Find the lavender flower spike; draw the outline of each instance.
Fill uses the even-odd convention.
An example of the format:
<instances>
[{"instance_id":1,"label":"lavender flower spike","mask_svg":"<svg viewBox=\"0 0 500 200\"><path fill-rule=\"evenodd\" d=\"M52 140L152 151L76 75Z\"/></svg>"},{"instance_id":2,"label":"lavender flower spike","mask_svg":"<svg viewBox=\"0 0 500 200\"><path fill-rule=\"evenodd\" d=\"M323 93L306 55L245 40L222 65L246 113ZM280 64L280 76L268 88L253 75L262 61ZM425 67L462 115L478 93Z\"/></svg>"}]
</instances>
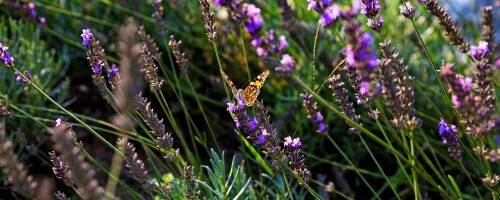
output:
<instances>
[{"instance_id":1,"label":"lavender flower spike","mask_svg":"<svg viewBox=\"0 0 500 200\"><path fill-rule=\"evenodd\" d=\"M410 2L405 2L404 4L400 5L400 13L407 18L412 19L416 11L414 7L412 6Z\"/></svg>"},{"instance_id":2,"label":"lavender flower spike","mask_svg":"<svg viewBox=\"0 0 500 200\"><path fill-rule=\"evenodd\" d=\"M293 139L289 136L285 138L284 145L284 150L289 160L289 164L295 174L303 179L307 182L311 177L311 173L307 168L306 164L305 163L305 157L300 151L302 145L301 141L298 137Z\"/></svg>"},{"instance_id":3,"label":"lavender flower spike","mask_svg":"<svg viewBox=\"0 0 500 200\"><path fill-rule=\"evenodd\" d=\"M319 22L323 27L327 27L330 26L336 22L337 22L340 17L340 9L338 5L334 4L325 9L324 13L322 14L320 19Z\"/></svg>"},{"instance_id":4,"label":"lavender flower spike","mask_svg":"<svg viewBox=\"0 0 500 200\"><path fill-rule=\"evenodd\" d=\"M439 123L439 135L441 136L443 144L447 146L448 147L448 151L451 157L452 157L456 160L459 160L462 156L462 152L460 149L459 139L457 127L456 126L452 124L447 124L442 118Z\"/></svg>"},{"instance_id":5,"label":"lavender flower spike","mask_svg":"<svg viewBox=\"0 0 500 200\"><path fill-rule=\"evenodd\" d=\"M4 44L0 43L0 58L4 64L8 67L13 67L14 65L14 58L10 55L8 51L8 47L3 45Z\"/></svg>"},{"instance_id":6,"label":"lavender flower spike","mask_svg":"<svg viewBox=\"0 0 500 200\"><path fill-rule=\"evenodd\" d=\"M314 122L315 125L317 129L316 132L321 133L326 133L328 129L328 126L324 123L323 116L319 110L318 111L317 103L313 101L312 96L311 94L307 93L302 93L301 96L303 100L303 105L306 110L308 119L309 119Z\"/></svg>"},{"instance_id":7,"label":"lavender flower spike","mask_svg":"<svg viewBox=\"0 0 500 200\"><path fill-rule=\"evenodd\" d=\"M374 17L379 13L380 9L380 5L378 0L362 0L363 4L361 12L363 14L369 18L373 18Z\"/></svg>"}]
</instances>

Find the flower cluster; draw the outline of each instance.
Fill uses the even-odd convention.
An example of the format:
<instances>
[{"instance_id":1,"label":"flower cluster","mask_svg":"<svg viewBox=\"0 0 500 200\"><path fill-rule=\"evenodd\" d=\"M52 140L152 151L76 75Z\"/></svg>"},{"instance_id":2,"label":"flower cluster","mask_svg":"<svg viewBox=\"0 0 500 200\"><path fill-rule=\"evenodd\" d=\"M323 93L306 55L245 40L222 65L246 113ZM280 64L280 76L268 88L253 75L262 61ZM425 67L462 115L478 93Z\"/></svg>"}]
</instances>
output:
<instances>
[{"instance_id":1,"label":"flower cluster","mask_svg":"<svg viewBox=\"0 0 500 200\"><path fill-rule=\"evenodd\" d=\"M459 137L457 128L455 125L446 123L442 118L439 123L439 134L442 139L442 143L447 146L450 156L454 158L455 160L459 160L462 156L462 151L460 150Z\"/></svg>"},{"instance_id":2,"label":"flower cluster","mask_svg":"<svg viewBox=\"0 0 500 200\"><path fill-rule=\"evenodd\" d=\"M118 146L120 146L124 147L124 154L125 166L128 170L128 171L134 180L136 181L141 185L142 185L144 190L147 191L153 188L154 186L154 182L151 182L147 179L149 179L149 175L148 171L145 166L144 162L139 158L135 148L133 144L129 142L124 138L120 138L118 141Z\"/></svg>"},{"instance_id":3,"label":"flower cluster","mask_svg":"<svg viewBox=\"0 0 500 200\"><path fill-rule=\"evenodd\" d=\"M199 0L199 1L201 5L202 16L204 20L204 27L206 31L208 39L211 42L215 42L215 41L217 37L216 33L215 20L215 13L210 8L210 0Z\"/></svg>"},{"instance_id":4,"label":"flower cluster","mask_svg":"<svg viewBox=\"0 0 500 200\"><path fill-rule=\"evenodd\" d=\"M181 71L181 73L186 75L188 72L188 60L186 55L183 51L182 53L181 47L182 41L177 41L173 35L171 35L169 41L168 45L172 50L174 56L176 60L177 65L178 64Z\"/></svg>"},{"instance_id":5,"label":"flower cluster","mask_svg":"<svg viewBox=\"0 0 500 200\"><path fill-rule=\"evenodd\" d=\"M382 16L378 15L380 10L380 4L378 0L362 0L363 4L362 6L361 13L365 15L368 19L368 26L374 30L379 32L383 24L383 20Z\"/></svg>"},{"instance_id":6,"label":"flower cluster","mask_svg":"<svg viewBox=\"0 0 500 200\"><path fill-rule=\"evenodd\" d=\"M416 112L414 108L414 92L412 87L413 81L413 77L410 76L408 72L408 66L405 65L399 55L391 45L390 42L387 41L380 44L380 48L382 53L382 58L379 63L381 73L381 80L384 86L382 92L384 98L393 116L393 120L392 121L395 127L403 128L410 131L419 126L421 120L416 117Z\"/></svg>"},{"instance_id":7,"label":"flower cluster","mask_svg":"<svg viewBox=\"0 0 500 200\"><path fill-rule=\"evenodd\" d=\"M238 129L242 129L246 133L250 135L253 135L258 129L259 123L257 119L257 118L249 116L245 109L246 107L246 103L242 95L237 95L236 98L236 103L232 103L232 102L227 103L228 110L233 116L235 124Z\"/></svg>"},{"instance_id":8,"label":"flower cluster","mask_svg":"<svg viewBox=\"0 0 500 200\"><path fill-rule=\"evenodd\" d=\"M14 59L9 53L8 51L8 47L0 43L0 58L4 64L8 67L13 67L14 65L15 60Z\"/></svg>"},{"instance_id":9,"label":"flower cluster","mask_svg":"<svg viewBox=\"0 0 500 200\"><path fill-rule=\"evenodd\" d=\"M49 157L53 165L52 170L53 168L53 172L56 177L57 178L61 180L68 186L72 187L74 183L73 182L73 173L70 169L66 162L59 156L57 154L55 151L51 151L50 153L49 151Z\"/></svg>"},{"instance_id":10,"label":"flower cluster","mask_svg":"<svg viewBox=\"0 0 500 200\"><path fill-rule=\"evenodd\" d=\"M341 16L341 12L339 7L338 5L333 3L329 0L309 0L307 1L308 5L308 10L314 10L320 14L321 16L319 22L323 27L328 27L334 24L338 21Z\"/></svg>"},{"instance_id":11,"label":"flower cluster","mask_svg":"<svg viewBox=\"0 0 500 200\"><path fill-rule=\"evenodd\" d=\"M344 27L344 32L348 42L347 46L344 50L344 52L349 70L355 71L360 84L353 87L358 89L358 103L362 104L366 104L381 92L381 85L376 78L377 61L377 57L374 51L371 49L373 44L373 38L371 34L361 30L360 24L354 20L348 20Z\"/></svg>"},{"instance_id":12,"label":"flower cluster","mask_svg":"<svg viewBox=\"0 0 500 200\"><path fill-rule=\"evenodd\" d=\"M274 68L277 73L284 75L288 75L292 73L295 69L295 59L290 55L285 53L288 43L285 36L277 36L272 29L265 33L264 34L262 30L263 26L263 21L260 8L259 8L253 4L245 4L242 9L242 13L244 17L244 25L246 30L252 38L251 44L256 50L257 54L261 57L265 59L275 57L280 59L280 64L274 64Z\"/></svg>"},{"instance_id":13,"label":"flower cluster","mask_svg":"<svg viewBox=\"0 0 500 200\"><path fill-rule=\"evenodd\" d=\"M412 19L416 11L416 10L412 5L410 2L406 2L399 6L400 10L400 13L407 18Z\"/></svg>"},{"instance_id":14,"label":"flower cluster","mask_svg":"<svg viewBox=\"0 0 500 200\"><path fill-rule=\"evenodd\" d=\"M464 124L469 134L473 134L477 136L481 136L490 132L495 126L495 122L492 118L492 108L486 104L485 100L473 87L473 83L471 78L457 74L455 70L451 64L445 64L440 71L440 75L447 84L452 96L452 105L461 113L464 120Z\"/></svg>"},{"instance_id":15,"label":"flower cluster","mask_svg":"<svg viewBox=\"0 0 500 200\"><path fill-rule=\"evenodd\" d=\"M302 145L301 141L298 137L293 139L289 136L284 139L284 151L287 156L289 160L288 164L290 165L294 173L305 181L309 181L311 177L311 173L307 168L304 155L300 152Z\"/></svg>"},{"instance_id":16,"label":"flower cluster","mask_svg":"<svg viewBox=\"0 0 500 200\"><path fill-rule=\"evenodd\" d=\"M147 44L144 44L141 50L140 62L142 66L141 70L143 73L145 78L149 85L151 90L154 91L160 90L162 85L163 85L163 81L158 79L158 68L154 60L154 57Z\"/></svg>"},{"instance_id":17,"label":"flower cluster","mask_svg":"<svg viewBox=\"0 0 500 200\"><path fill-rule=\"evenodd\" d=\"M91 69L92 73L92 77L94 84L98 87L104 97L108 96L105 93L107 86L103 74L103 70L105 70L104 73L108 75L108 82L114 90L117 88L119 77L118 68L115 66L114 68L109 66L105 59L106 55L104 50L90 29L82 29L82 34L80 35L82 39L82 46L84 47Z\"/></svg>"},{"instance_id":18,"label":"flower cluster","mask_svg":"<svg viewBox=\"0 0 500 200\"><path fill-rule=\"evenodd\" d=\"M321 112L319 110L317 104L313 99L311 94L307 93L301 93L300 96L301 96L303 101L303 105L306 111L308 119L309 119L314 122L314 123L317 128L316 132L321 133L323 134L327 132L328 128L328 127L324 122L323 116Z\"/></svg>"},{"instance_id":19,"label":"flower cluster","mask_svg":"<svg viewBox=\"0 0 500 200\"><path fill-rule=\"evenodd\" d=\"M484 41L480 41L478 45L477 46L473 45L471 46L469 51L469 55L478 61L480 61L487 56L489 52L488 43L489 42Z\"/></svg>"},{"instance_id":20,"label":"flower cluster","mask_svg":"<svg viewBox=\"0 0 500 200\"><path fill-rule=\"evenodd\" d=\"M36 10L36 4L32 1L21 1L9 0L7 1L3 1L3 2L7 8L19 14L23 19L28 20L32 22L37 23L41 25L45 25L47 20L43 15L39 15Z\"/></svg>"},{"instance_id":21,"label":"flower cluster","mask_svg":"<svg viewBox=\"0 0 500 200\"><path fill-rule=\"evenodd\" d=\"M341 80L341 76L337 74L338 75L333 75L329 79L329 87L332 91L332 94L335 98L336 103L339 105L343 113L353 121L357 123L359 122L360 116L355 113L355 109L352 102L349 101L349 94L345 83ZM352 126L349 130L349 133L354 134L358 133L360 131Z\"/></svg>"}]
</instances>

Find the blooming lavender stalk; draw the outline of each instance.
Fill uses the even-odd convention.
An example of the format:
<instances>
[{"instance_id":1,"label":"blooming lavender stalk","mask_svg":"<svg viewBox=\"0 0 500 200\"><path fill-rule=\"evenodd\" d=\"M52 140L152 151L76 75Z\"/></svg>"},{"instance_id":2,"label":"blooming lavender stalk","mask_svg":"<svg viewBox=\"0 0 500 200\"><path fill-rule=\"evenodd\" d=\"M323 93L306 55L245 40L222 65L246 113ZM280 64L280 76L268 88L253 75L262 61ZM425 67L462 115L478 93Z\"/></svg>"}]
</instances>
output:
<instances>
[{"instance_id":1,"label":"blooming lavender stalk","mask_svg":"<svg viewBox=\"0 0 500 200\"><path fill-rule=\"evenodd\" d=\"M104 196L104 190L99 185L97 181L94 177L96 173L89 163L86 162L79 148L75 144L76 140L74 130L73 132L72 125L60 118L58 118L56 126L51 129L50 130L52 134L52 139L54 143L55 150L60 154L62 160L64 160L68 166L69 170L79 173L73 173L73 180L80 194L82 199L102 199Z\"/></svg>"},{"instance_id":2,"label":"blooming lavender stalk","mask_svg":"<svg viewBox=\"0 0 500 200\"><path fill-rule=\"evenodd\" d=\"M49 154L50 159L53 165L52 169L56 177L57 178L63 181L66 185L71 187L74 183L73 176L74 176L72 171L71 171L69 167L63 159L59 156L57 154L55 151L50 151Z\"/></svg>"},{"instance_id":3,"label":"blooming lavender stalk","mask_svg":"<svg viewBox=\"0 0 500 200\"><path fill-rule=\"evenodd\" d=\"M254 135L258 129L259 123L257 118L249 116L245 109L246 107L246 103L242 95L243 94L237 94L236 99L236 103L232 103L232 102L227 103L227 109L233 116L235 124L238 129L241 129L246 133L252 138L256 138L258 137Z\"/></svg>"},{"instance_id":4,"label":"blooming lavender stalk","mask_svg":"<svg viewBox=\"0 0 500 200\"><path fill-rule=\"evenodd\" d=\"M475 59L476 63L475 79L474 81L477 85L478 94L483 102L482 107L489 112L493 113L495 102L494 86L491 81L492 76L495 69L491 67L489 58L492 57L487 55L491 55L488 43L482 40L477 46L472 45L470 49L469 54Z\"/></svg>"},{"instance_id":5,"label":"blooming lavender stalk","mask_svg":"<svg viewBox=\"0 0 500 200\"><path fill-rule=\"evenodd\" d=\"M439 135L441 136L443 144L447 146L450 156L454 158L455 160L459 160L462 156L462 152L460 149L459 139L457 127L456 126L452 124L447 124L442 118L439 123Z\"/></svg>"},{"instance_id":6,"label":"blooming lavender stalk","mask_svg":"<svg viewBox=\"0 0 500 200\"><path fill-rule=\"evenodd\" d=\"M4 64L8 67L13 67L15 62L15 59L10 55L8 51L8 47L0 43L0 58Z\"/></svg>"},{"instance_id":7,"label":"blooming lavender stalk","mask_svg":"<svg viewBox=\"0 0 500 200\"><path fill-rule=\"evenodd\" d=\"M357 79L359 79L358 91L358 103L367 104L380 93L381 86L376 77L377 60L375 52L371 48L373 41L372 35L361 30L360 24L353 19L347 20L344 26L344 31L348 44L344 50L344 54L346 57L348 67L350 71L356 71Z\"/></svg>"},{"instance_id":8,"label":"blooming lavender stalk","mask_svg":"<svg viewBox=\"0 0 500 200\"><path fill-rule=\"evenodd\" d=\"M473 90L473 83L471 78L457 74L455 70L451 64L445 64L440 71L440 75L447 84L451 94L452 94L452 105L459 110L462 115L466 129L468 134L473 134L477 136L482 136L490 132L495 126L495 122L492 118L492 109L485 105L485 101L481 95L477 91Z\"/></svg>"},{"instance_id":9,"label":"blooming lavender stalk","mask_svg":"<svg viewBox=\"0 0 500 200\"><path fill-rule=\"evenodd\" d=\"M310 119L315 125L317 129L316 132L321 133L323 134L327 132L328 128L328 127L324 122L323 116L321 112L319 110L316 102L312 99L312 95L308 93L301 93L300 96L301 96L303 101L303 105L306 111L308 119Z\"/></svg>"},{"instance_id":10,"label":"blooming lavender stalk","mask_svg":"<svg viewBox=\"0 0 500 200\"><path fill-rule=\"evenodd\" d=\"M211 42L215 42L215 41L217 37L216 33L215 20L215 12L210 9L210 0L199 0L201 7L201 13L204 20L204 26L207 33L208 40Z\"/></svg>"},{"instance_id":11,"label":"blooming lavender stalk","mask_svg":"<svg viewBox=\"0 0 500 200\"><path fill-rule=\"evenodd\" d=\"M24 165L19 161L18 156L14 151L14 149L12 141L8 139L8 137L5 132L5 122L0 120L0 167L3 171L6 177L6 181L11 185L11 189L21 195L27 199L35 198L36 193L37 183L31 175L29 175Z\"/></svg>"},{"instance_id":12,"label":"blooming lavender stalk","mask_svg":"<svg viewBox=\"0 0 500 200\"><path fill-rule=\"evenodd\" d=\"M309 181L311 177L311 173L307 168L307 167L305 163L305 157L300 151L302 144L299 137L293 139L289 136L284 139L284 150L289 160L288 164L290 165L293 171L297 176L301 177L304 181L308 182Z\"/></svg>"},{"instance_id":13,"label":"blooming lavender stalk","mask_svg":"<svg viewBox=\"0 0 500 200\"><path fill-rule=\"evenodd\" d=\"M414 108L414 92L412 87L413 81L413 77L410 76L408 72L408 66L405 65L399 55L391 45L389 41L386 41L380 44L380 48L382 53L382 58L379 62L381 73L381 77L384 87L382 91L385 100L393 116L393 120L392 121L395 127L405 128L403 129L410 131L419 126L421 120L416 117L416 112Z\"/></svg>"},{"instance_id":14,"label":"blooming lavender stalk","mask_svg":"<svg viewBox=\"0 0 500 200\"><path fill-rule=\"evenodd\" d=\"M440 5L439 4L437 0L422 0L425 5L427 10L433 15L437 17L439 21L441 26L445 29L445 34L452 43L454 45L458 47L463 53L467 53L470 49L470 45L466 42L465 43L464 39L461 34L456 25L451 18L446 10Z\"/></svg>"},{"instance_id":15,"label":"blooming lavender stalk","mask_svg":"<svg viewBox=\"0 0 500 200\"><path fill-rule=\"evenodd\" d=\"M179 66L182 74L187 75L188 71L188 60L186 55L183 51L182 53L181 47L182 41L177 41L173 35L171 35L170 38L168 45L172 50L174 56L176 60L176 62Z\"/></svg>"},{"instance_id":16,"label":"blooming lavender stalk","mask_svg":"<svg viewBox=\"0 0 500 200\"><path fill-rule=\"evenodd\" d=\"M256 116L260 124L260 135L258 135L257 141L260 145L259 147L263 152L271 161L272 166L276 169L279 167L279 159L283 157L279 142L278 134L277 130L273 126L271 122L269 114L262 101L257 101L255 104Z\"/></svg>"},{"instance_id":17,"label":"blooming lavender stalk","mask_svg":"<svg viewBox=\"0 0 500 200\"><path fill-rule=\"evenodd\" d=\"M355 114L355 109L352 102L349 101L349 96L348 91L345 84L341 79L341 75L331 75L333 76L329 78L329 88L332 89L332 93L335 98L336 103L339 105L343 113L348 117L355 122L359 123L360 115ZM359 130L353 127L349 128L349 133L354 134L359 133Z\"/></svg>"},{"instance_id":18,"label":"blooming lavender stalk","mask_svg":"<svg viewBox=\"0 0 500 200\"><path fill-rule=\"evenodd\" d=\"M82 45L84 48L91 68L93 83L98 89L103 98L109 103L111 104L113 103L112 99L108 93L108 88L106 84L106 81L102 74L103 68L108 69L107 63L104 58L105 58L105 54L104 50L101 46L99 41L95 38L93 33L88 29L83 29L81 34L82 40ZM111 83L112 87L115 84Z\"/></svg>"}]
</instances>

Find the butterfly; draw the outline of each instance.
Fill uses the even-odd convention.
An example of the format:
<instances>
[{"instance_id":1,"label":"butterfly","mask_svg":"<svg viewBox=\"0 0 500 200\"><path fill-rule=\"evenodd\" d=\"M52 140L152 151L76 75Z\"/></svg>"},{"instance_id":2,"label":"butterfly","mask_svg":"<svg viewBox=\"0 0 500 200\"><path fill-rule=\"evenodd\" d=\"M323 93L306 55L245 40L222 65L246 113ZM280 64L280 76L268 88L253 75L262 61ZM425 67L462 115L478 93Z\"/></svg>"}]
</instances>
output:
<instances>
[{"instance_id":1,"label":"butterfly","mask_svg":"<svg viewBox=\"0 0 500 200\"><path fill-rule=\"evenodd\" d=\"M256 100L260 92L260 90L263 86L266 79L269 75L269 70L266 70L259 75L257 77L255 81L251 82L243 89L237 89L233 82L229 79L228 75L221 69L221 73L225 81L228 85L230 88L234 96L243 95L243 97L245 101L247 106L252 106Z\"/></svg>"}]
</instances>

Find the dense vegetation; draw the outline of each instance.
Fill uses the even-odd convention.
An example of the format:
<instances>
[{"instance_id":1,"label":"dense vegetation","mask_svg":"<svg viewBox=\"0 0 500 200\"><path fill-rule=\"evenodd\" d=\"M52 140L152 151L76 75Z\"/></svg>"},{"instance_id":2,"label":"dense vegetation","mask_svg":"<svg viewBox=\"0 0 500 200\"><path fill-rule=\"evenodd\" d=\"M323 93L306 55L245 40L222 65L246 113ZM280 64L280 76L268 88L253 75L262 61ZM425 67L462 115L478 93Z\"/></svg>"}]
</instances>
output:
<instances>
[{"instance_id":1,"label":"dense vegetation","mask_svg":"<svg viewBox=\"0 0 500 200\"><path fill-rule=\"evenodd\" d=\"M498 31L498 1L464 1L456 2L432 0L213 0L35 0L0 0L0 157L1 197L7 199L417 199L500 199L500 122L498 92L500 85Z\"/></svg>"}]
</instances>

